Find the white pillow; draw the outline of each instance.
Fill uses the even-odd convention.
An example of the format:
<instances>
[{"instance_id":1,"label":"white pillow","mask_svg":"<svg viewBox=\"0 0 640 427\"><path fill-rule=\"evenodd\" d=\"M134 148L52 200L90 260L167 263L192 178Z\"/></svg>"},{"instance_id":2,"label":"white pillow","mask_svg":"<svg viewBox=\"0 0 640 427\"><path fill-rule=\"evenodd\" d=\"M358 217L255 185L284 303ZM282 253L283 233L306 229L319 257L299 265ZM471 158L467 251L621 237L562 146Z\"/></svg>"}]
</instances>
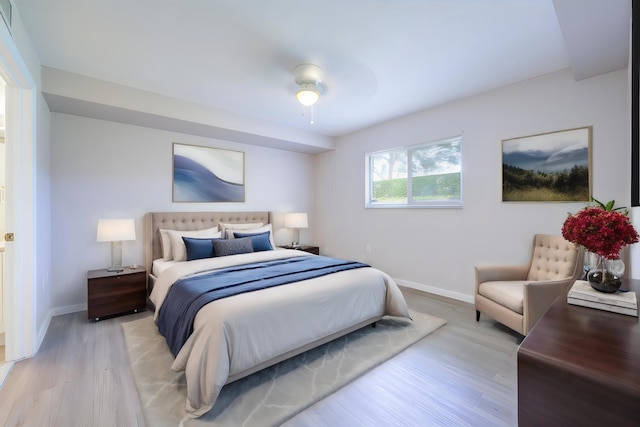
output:
<instances>
[{"instance_id":1,"label":"white pillow","mask_svg":"<svg viewBox=\"0 0 640 427\"><path fill-rule=\"evenodd\" d=\"M163 229L159 229L161 239L162 259L165 261L171 261L173 257L171 248L171 244L167 230Z\"/></svg>"},{"instance_id":2,"label":"white pillow","mask_svg":"<svg viewBox=\"0 0 640 427\"><path fill-rule=\"evenodd\" d=\"M186 247L181 237L206 238L220 238L222 233L218 231L218 226L207 229L188 231L170 230L166 230L169 238L172 256L173 261L186 261Z\"/></svg>"},{"instance_id":3,"label":"white pillow","mask_svg":"<svg viewBox=\"0 0 640 427\"><path fill-rule=\"evenodd\" d=\"M273 235L272 224L268 224L258 228L235 230L226 230L226 239L235 239L233 232L235 231L240 232L244 234L256 234L263 233L269 230L269 238L271 245L275 250L276 246L274 242Z\"/></svg>"},{"instance_id":4,"label":"white pillow","mask_svg":"<svg viewBox=\"0 0 640 427\"><path fill-rule=\"evenodd\" d=\"M226 234L226 230L245 230L261 227L265 224L263 222L251 223L227 223L219 222L218 225L219 226L223 236L227 235Z\"/></svg>"}]
</instances>

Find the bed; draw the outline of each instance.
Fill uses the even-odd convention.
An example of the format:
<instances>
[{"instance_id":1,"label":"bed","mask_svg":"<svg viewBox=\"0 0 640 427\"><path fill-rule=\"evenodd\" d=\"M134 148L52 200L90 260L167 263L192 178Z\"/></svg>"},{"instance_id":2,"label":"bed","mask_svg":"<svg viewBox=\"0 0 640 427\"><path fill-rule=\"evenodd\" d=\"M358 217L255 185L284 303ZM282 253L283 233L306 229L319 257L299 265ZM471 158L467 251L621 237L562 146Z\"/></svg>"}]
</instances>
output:
<instances>
[{"instance_id":1,"label":"bed","mask_svg":"<svg viewBox=\"0 0 640 427\"><path fill-rule=\"evenodd\" d=\"M214 300L203 305L191 321L190 335L174 349L171 333L164 335L176 358L170 369L185 372L187 387L186 409L190 416L199 417L210 410L224 385L375 322L385 316L409 317L406 303L398 287L387 274L368 266L309 254L302 251L276 248L269 250L187 260L167 260L162 241L168 234L203 233L207 236L194 239L207 240L218 227L221 238L230 233L245 242L266 234L274 244L270 212L219 212L173 213L149 213L145 215L145 267L149 275L150 300L155 308L154 318L160 330L183 325L182 317L174 316L172 296L187 278L202 282L217 280L230 269L236 275L245 275L240 269L255 269L270 265L296 264L328 262L341 266L335 272ZM184 243L194 243L188 237ZM191 246L189 255L196 253Z\"/></svg>"}]
</instances>

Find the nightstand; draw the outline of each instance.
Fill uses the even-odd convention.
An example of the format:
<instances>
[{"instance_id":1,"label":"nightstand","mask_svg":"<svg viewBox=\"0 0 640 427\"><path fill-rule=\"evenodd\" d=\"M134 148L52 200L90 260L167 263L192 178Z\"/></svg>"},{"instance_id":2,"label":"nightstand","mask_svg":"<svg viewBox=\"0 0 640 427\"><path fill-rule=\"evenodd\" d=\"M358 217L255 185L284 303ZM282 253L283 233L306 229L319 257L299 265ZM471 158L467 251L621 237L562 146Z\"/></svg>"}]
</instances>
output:
<instances>
[{"instance_id":1,"label":"nightstand","mask_svg":"<svg viewBox=\"0 0 640 427\"><path fill-rule=\"evenodd\" d=\"M100 320L101 318L114 316L146 309L146 270L141 267L132 268L126 267L120 272L110 272L105 269L88 271L87 275L88 297L88 319Z\"/></svg>"},{"instance_id":2,"label":"nightstand","mask_svg":"<svg viewBox=\"0 0 640 427\"><path fill-rule=\"evenodd\" d=\"M288 245L284 245L286 246L281 246L282 248L289 249L294 249L303 251L317 255L319 255L319 247L317 246L305 245L296 246Z\"/></svg>"}]
</instances>

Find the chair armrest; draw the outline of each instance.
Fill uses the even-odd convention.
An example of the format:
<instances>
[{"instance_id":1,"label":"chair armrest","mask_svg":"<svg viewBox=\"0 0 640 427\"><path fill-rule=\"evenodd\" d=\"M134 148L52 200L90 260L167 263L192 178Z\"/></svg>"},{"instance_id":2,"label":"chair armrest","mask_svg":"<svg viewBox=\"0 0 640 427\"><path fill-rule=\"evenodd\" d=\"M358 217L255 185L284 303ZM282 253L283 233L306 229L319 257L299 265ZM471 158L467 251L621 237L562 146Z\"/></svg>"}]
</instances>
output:
<instances>
[{"instance_id":1,"label":"chair armrest","mask_svg":"<svg viewBox=\"0 0 640 427\"><path fill-rule=\"evenodd\" d=\"M572 277L560 280L526 282L524 285L523 304L523 327L525 336L529 332L546 312L559 295L566 293L576 279Z\"/></svg>"},{"instance_id":2,"label":"chair armrest","mask_svg":"<svg viewBox=\"0 0 640 427\"><path fill-rule=\"evenodd\" d=\"M478 293L478 288L481 283L493 281L509 281L526 280L530 266L527 263L526 265L514 266L476 266L475 269L476 287L475 292Z\"/></svg>"}]
</instances>

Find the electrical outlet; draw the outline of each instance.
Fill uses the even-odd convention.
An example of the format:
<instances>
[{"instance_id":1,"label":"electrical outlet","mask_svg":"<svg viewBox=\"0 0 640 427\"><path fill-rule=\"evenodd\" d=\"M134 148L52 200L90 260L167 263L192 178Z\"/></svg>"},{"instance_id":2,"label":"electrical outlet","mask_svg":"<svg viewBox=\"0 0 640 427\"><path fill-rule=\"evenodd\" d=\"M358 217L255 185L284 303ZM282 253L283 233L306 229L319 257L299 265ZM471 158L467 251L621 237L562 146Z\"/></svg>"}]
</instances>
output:
<instances>
[{"instance_id":1,"label":"electrical outlet","mask_svg":"<svg viewBox=\"0 0 640 427\"><path fill-rule=\"evenodd\" d=\"M366 248L366 252L368 253L371 253L371 245L369 244L367 244L365 250Z\"/></svg>"}]
</instances>

